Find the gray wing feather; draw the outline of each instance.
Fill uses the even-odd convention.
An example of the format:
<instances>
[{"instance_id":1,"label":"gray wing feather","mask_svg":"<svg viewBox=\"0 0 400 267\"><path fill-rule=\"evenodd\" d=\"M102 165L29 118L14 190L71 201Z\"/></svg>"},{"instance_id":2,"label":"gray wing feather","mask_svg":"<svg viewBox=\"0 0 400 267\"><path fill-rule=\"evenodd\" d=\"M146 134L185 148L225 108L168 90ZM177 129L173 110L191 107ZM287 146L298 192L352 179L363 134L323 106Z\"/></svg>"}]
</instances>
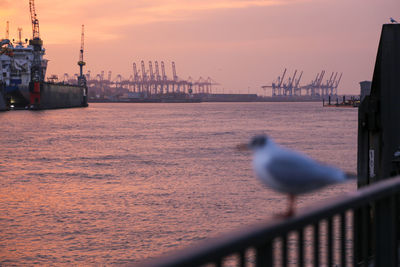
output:
<instances>
[{"instance_id":1,"label":"gray wing feather","mask_svg":"<svg viewBox=\"0 0 400 267\"><path fill-rule=\"evenodd\" d=\"M320 164L310 158L309 158L293 153L289 155L283 155L275 157L268 163L268 172L275 178L275 182L279 184L282 190L288 193L299 194L308 192L336 182L339 182L340 170L332 167Z\"/></svg>"}]
</instances>

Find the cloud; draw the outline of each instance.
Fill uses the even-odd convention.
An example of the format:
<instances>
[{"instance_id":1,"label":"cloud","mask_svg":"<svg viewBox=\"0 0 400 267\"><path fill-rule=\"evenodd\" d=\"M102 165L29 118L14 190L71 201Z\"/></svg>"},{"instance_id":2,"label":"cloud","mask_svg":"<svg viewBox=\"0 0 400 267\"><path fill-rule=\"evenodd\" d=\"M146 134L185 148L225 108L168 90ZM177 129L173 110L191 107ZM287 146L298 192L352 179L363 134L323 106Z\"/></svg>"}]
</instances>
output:
<instances>
[{"instance_id":1,"label":"cloud","mask_svg":"<svg viewBox=\"0 0 400 267\"><path fill-rule=\"evenodd\" d=\"M6 8L10 6L9 2L10 4L10 0L0 0L0 7L3 8L1 9Z\"/></svg>"},{"instance_id":2,"label":"cloud","mask_svg":"<svg viewBox=\"0 0 400 267\"><path fill-rule=\"evenodd\" d=\"M188 1L180 0L171 0L135 1L121 0L112 2L108 0L65 1L62 0L42 0L37 8L40 21L44 28L51 33L51 36L56 35L58 40L66 41L66 34L57 34L56 27L62 28L64 32L72 32L82 23L95 30L98 40L110 40L119 38L119 36L114 30L119 27L140 25L163 22L191 20L200 18L204 12L211 11L229 9L236 9L252 7L261 7L277 5L285 5L295 1L283 0L192 0Z\"/></svg>"},{"instance_id":3,"label":"cloud","mask_svg":"<svg viewBox=\"0 0 400 267\"><path fill-rule=\"evenodd\" d=\"M9 20L9 19L12 15L16 13L16 9L14 4L10 3L12 2L8 0L0 0L0 20L1 22Z\"/></svg>"},{"instance_id":4,"label":"cloud","mask_svg":"<svg viewBox=\"0 0 400 267\"><path fill-rule=\"evenodd\" d=\"M202 19L205 12L222 10L272 6L289 4L300 1L308 1L306 0L138 0L134 1L126 0L87 0L83 1L79 0L35 0L36 11L40 24L40 31L42 36L46 43L57 44L72 42L80 38L75 37L80 34L80 25L85 24L90 31L93 41L108 41L122 38L120 31L116 30L120 27L138 26L147 24L156 23ZM0 0L0 23L4 24L6 20L10 20L11 25L15 27L23 27L26 34L31 27L30 22L29 5L28 1L20 1ZM9 31L16 32L16 28Z\"/></svg>"}]
</instances>

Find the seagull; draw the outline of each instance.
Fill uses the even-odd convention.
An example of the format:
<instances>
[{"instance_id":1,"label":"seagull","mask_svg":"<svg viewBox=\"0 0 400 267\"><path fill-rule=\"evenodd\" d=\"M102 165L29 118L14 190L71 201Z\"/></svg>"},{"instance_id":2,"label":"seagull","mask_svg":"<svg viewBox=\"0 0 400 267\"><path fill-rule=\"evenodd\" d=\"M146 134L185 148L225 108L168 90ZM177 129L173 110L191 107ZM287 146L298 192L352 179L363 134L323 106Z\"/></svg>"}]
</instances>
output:
<instances>
[{"instance_id":1,"label":"seagull","mask_svg":"<svg viewBox=\"0 0 400 267\"><path fill-rule=\"evenodd\" d=\"M391 17L390 18L390 22L393 23L398 23L396 20Z\"/></svg>"},{"instance_id":2,"label":"seagull","mask_svg":"<svg viewBox=\"0 0 400 267\"><path fill-rule=\"evenodd\" d=\"M300 194L308 193L328 185L344 182L350 178L340 169L330 166L322 164L303 154L282 147L277 144L269 137L265 135L254 136L249 144L241 144L236 147L240 150L247 150L249 149L253 151L253 168L255 173L262 182L273 190L289 195L289 206L287 212L282 216L289 217L294 215L294 205L296 196Z\"/></svg>"}]
</instances>

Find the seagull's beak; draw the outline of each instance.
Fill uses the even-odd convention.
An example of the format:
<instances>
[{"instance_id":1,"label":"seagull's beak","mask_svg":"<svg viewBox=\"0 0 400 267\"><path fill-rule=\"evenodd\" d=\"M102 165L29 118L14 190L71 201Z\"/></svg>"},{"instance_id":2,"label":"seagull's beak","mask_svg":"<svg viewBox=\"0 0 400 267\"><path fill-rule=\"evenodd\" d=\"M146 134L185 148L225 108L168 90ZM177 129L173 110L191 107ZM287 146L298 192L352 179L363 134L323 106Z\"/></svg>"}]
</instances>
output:
<instances>
[{"instance_id":1,"label":"seagull's beak","mask_svg":"<svg viewBox=\"0 0 400 267\"><path fill-rule=\"evenodd\" d=\"M241 143L243 144L238 144L236 147L237 150L242 151L246 151L250 150L249 145L245 143Z\"/></svg>"}]
</instances>

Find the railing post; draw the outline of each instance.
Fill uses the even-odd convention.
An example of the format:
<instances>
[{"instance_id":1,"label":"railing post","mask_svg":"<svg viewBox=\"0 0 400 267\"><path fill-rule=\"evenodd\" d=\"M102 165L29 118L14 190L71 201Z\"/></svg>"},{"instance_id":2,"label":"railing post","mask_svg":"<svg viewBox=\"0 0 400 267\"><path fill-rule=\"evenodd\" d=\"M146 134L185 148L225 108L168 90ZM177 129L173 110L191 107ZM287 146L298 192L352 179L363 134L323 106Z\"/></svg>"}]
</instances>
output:
<instances>
[{"instance_id":1,"label":"railing post","mask_svg":"<svg viewBox=\"0 0 400 267\"><path fill-rule=\"evenodd\" d=\"M273 265L272 256L273 258L273 241L268 241L268 242L264 244L257 247L256 250L256 267L272 267Z\"/></svg>"},{"instance_id":2,"label":"railing post","mask_svg":"<svg viewBox=\"0 0 400 267\"><path fill-rule=\"evenodd\" d=\"M398 249L396 227L396 215L395 200L395 196L390 196L375 202L375 215L374 219L375 223L375 245L374 249L375 253L375 266L382 266L393 267L397 266Z\"/></svg>"}]
</instances>

